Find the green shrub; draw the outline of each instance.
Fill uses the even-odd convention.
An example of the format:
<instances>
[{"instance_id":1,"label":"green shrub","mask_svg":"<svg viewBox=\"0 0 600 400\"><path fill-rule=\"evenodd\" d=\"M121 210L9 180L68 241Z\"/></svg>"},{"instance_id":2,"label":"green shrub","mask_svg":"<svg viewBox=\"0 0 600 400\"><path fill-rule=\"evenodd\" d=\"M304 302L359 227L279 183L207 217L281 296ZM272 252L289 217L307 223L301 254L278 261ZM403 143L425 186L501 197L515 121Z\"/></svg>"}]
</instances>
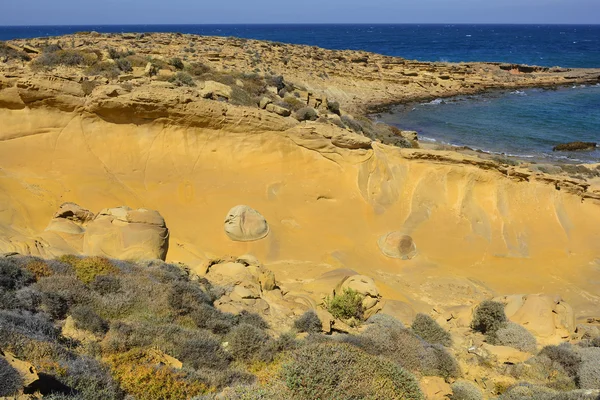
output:
<instances>
[{"instance_id":1,"label":"green shrub","mask_svg":"<svg viewBox=\"0 0 600 400\"><path fill-rule=\"evenodd\" d=\"M322 323L315 311L309 310L303 314L294 322L294 326L298 332L317 333L321 332L322 328Z\"/></svg>"},{"instance_id":2,"label":"green shrub","mask_svg":"<svg viewBox=\"0 0 600 400\"><path fill-rule=\"evenodd\" d=\"M581 357L577 354L569 343L564 343L557 346L547 346L542 349L539 354L547 357L551 360L561 365L567 374L574 379L577 377L579 368L581 363Z\"/></svg>"},{"instance_id":3,"label":"green shrub","mask_svg":"<svg viewBox=\"0 0 600 400\"><path fill-rule=\"evenodd\" d=\"M10 396L15 394L22 388L23 384L21 377L18 371L13 368L0 354L0 396Z\"/></svg>"},{"instance_id":4,"label":"green shrub","mask_svg":"<svg viewBox=\"0 0 600 400\"><path fill-rule=\"evenodd\" d=\"M86 257L81 258L70 256L62 256L58 260L71 264L75 270L76 275L84 284L89 284L98 276L115 274L120 271L113 265L109 259L100 256Z\"/></svg>"},{"instance_id":5,"label":"green shrub","mask_svg":"<svg viewBox=\"0 0 600 400\"><path fill-rule=\"evenodd\" d=\"M86 330L95 334L101 335L107 332L109 327L107 322L98 315L91 307L85 306L76 306L71 311L71 315L74 321L76 328Z\"/></svg>"},{"instance_id":6,"label":"green shrub","mask_svg":"<svg viewBox=\"0 0 600 400\"><path fill-rule=\"evenodd\" d=\"M196 85L193 78L187 73L182 71L178 71L175 75L171 76L168 80L169 82L174 84L177 86L196 86Z\"/></svg>"},{"instance_id":7,"label":"green shrub","mask_svg":"<svg viewBox=\"0 0 600 400\"><path fill-rule=\"evenodd\" d=\"M432 344L440 344L448 347L452 345L452 339L450 333L445 330L434 320L430 316L420 313L416 315L416 316L411 327L412 331L426 341Z\"/></svg>"},{"instance_id":8,"label":"green shrub","mask_svg":"<svg viewBox=\"0 0 600 400\"><path fill-rule=\"evenodd\" d=\"M228 343L228 350L235 359L241 361L252 361L269 339L266 333L265 333L260 329L252 325L246 324L240 324L232 329L227 336L226 339Z\"/></svg>"},{"instance_id":9,"label":"green shrub","mask_svg":"<svg viewBox=\"0 0 600 400\"><path fill-rule=\"evenodd\" d=\"M520 325L510 322L505 324L493 334L488 336L490 343L498 345L507 346L526 352L534 352L537 347L537 342L534 336L526 329Z\"/></svg>"},{"instance_id":10,"label":"green shrub","mask_svg":"<svg viewBox=\"0 0 600 400\"><path fill-rule=\"evenodd\" d=\"M360 321L364 319L364 311L362 306L363 296L354 290L349 288L344 289L342 294L335 294L332 299L328 297L325 301L325 305L327 309L335 318L342 319L347 319L354 318Z\"/></svg>"},{"instance_id":11,"label":"green shrub","mask_svg":"<svg viewBox=\"0 0 600 400\"><path fill-rule=\"evenodd\" d=\"M484 399L482 391L476 385L471 382L463 380L459 380L451 385L452 391L452 400L482 400Z\"/></svg>"},{"instance_id":12,"label":"green shrub","mask_svg":"<svg viewBox=\"0 0 600 400\"><path fill-rule=\"evenodd\" d=\"M305 399L394 399L416 400L424 398L415 377L394 363L381 358L371 356L348 344L325 343L304 346L292 353L290 361L283 365L282 374L288 387L294 394L294 398Z\"/></svg>"},{"instance_id":13,"label":"green shrub","mask_svg":"<svg viewBox=\"0 0 600 400\"><path fill-rule=\"evenodd\" d=\"M488 300L484 300L475 310L471 324L471 328L476 331L486 334L492 334L502 327L507 320L504 310L504 304L497 302Z\"/></svg>"},{"instance_id":14,"label":"green shrub","mask_svg":"<svg viewBox=\"0 0 600 400\"><path fill-rule=\"evenodd\" d=\"M184 65L183 61L180 58L176 57L174 58L172 58L169 62L170 65L174 67L178 70L183 70L185 66Z\"/></svg>"},{"instance_id":15,"label":"green shrub","mask_svg":"<svg viewBox=\"0 0 600 400\"><path fill-rule=\"evenodd\" d=\"M318 114L316 110L314 108L310 107L304 107L298 110L297 110L294 116L298 121L316 121L318 118Z\"/></svg>"}]
</instances>

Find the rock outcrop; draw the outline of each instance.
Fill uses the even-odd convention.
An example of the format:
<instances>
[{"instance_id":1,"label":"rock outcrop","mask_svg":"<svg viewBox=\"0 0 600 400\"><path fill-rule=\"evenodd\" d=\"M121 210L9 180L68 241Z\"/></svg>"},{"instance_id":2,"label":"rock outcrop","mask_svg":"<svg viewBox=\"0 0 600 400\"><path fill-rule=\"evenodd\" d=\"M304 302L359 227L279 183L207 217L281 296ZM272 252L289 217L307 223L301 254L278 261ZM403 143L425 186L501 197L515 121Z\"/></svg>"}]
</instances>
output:
<instances>
[{"instance_id":1,"label":"rock outcrop","mask_svg":"<svg viewBox=\"0 0 600 400\"><path fill-rule=\"evenodd\" d=\"M90 256L99 255L115 258L130 259L166 259L169 243L169 231L163 218L157 211L142 209L134 210L128 207L108 208L99 212L94 219L86 228L83 240L83 253Z\"/></svg>"},{"instance_id":2,"label":"rock outcrop","mask_svg":"<svg viewBox=\"0 0 600 400\"><path fill-rule=\"evenodd\" d=\"M595 149L598 143L592 142L583 142L577 141L579 142L571 142L557 145L553 147L552 151L590 151Z\"/></svg>"},{"instance_id":3,"label":"rock outcrop","mask_svg":"<svg viewBox=\"0 0 600 400\"><path fill-rule=\"evenodd\" d=\"M416 246L412 238L408 235L406 235L401 232L395 231L397 232L391 232L379 238L378 245L382 253L389 257L406 260L411 259L416 255L417 251Z\"/></svg>"}]
</instances>

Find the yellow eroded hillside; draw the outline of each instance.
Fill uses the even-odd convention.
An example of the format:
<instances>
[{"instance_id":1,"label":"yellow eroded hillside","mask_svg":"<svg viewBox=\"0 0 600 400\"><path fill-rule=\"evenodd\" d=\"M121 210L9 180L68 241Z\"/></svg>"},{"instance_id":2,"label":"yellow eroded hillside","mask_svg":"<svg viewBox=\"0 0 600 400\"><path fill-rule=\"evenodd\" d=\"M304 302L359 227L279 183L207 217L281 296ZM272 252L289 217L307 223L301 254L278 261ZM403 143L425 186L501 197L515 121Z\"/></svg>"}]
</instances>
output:
<instances>
[{"instance_id":1,"label":"yellow eroded hillside","mask_svg":"<svg viewBox=\"0 0 600 400\"><path fill-rule=\"evenodd\" d=\"M107 122L96 115L82 111L64 112L48 108L0 109L0 252L14 251L52 256L72 250L64 239L44 231L56 210L63 202L74 202L97 213L100 209L124 205L160 211L171 233L167 260L184 262L194 268L211 258L251 253L267 265L290 290L336 268L348 268L374 278L385 300L408 302L415 310L434 307L447 309L473 303L495 294L530 293L557 293L571 304L579 318L593 316L599 300L597 274L600 267L600 205L594 198L584 198L560 183L548 184L544 179L456 153L397 148L373 142L372 148L348 148L336 142L334 128L311 122L267 131L258 126L244 133L244 117L220 129L172 123L168 118L140 124ZM242 203L259 211L270 224L269 236L257 242L234 242L225 235L223 221L229 209ZM378 247L378 238L395 230L413 237L418 255L409 261L385 257Z\"/></svg>"}]
</instances>

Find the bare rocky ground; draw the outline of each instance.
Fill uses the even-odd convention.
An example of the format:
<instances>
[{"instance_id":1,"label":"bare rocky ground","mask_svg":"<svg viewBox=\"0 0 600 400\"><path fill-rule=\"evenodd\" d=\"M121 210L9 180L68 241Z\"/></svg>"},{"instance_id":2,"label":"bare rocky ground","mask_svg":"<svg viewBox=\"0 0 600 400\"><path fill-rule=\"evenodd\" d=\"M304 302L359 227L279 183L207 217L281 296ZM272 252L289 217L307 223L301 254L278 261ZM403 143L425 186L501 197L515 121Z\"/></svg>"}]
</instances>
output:
<instances>
[{"instance_id":1,"label":"bare rocky ground","mask_svg":"<svg viewBox=\"0 0 600 400\"><path fill-rule=\"evenodd\" d=\"M388 104L496 89L598 82L600 70L573 70L487 63L452 64L424 63L362 52L339 51L248 40L171 34L109 35L84 33L57 38L18 40L0 46L0 246L4 278L0 346L7 376L16 370L26 391L48 392L48 374L88 398L117 397L164 398L166 392L134 382L179 382L188 392L171 392L174 399L220 391L223 398L334 398L341 394L321 382L303 385L303 371L330 376L336 370L310 370L303 362L331 365L341 362L349 375L337 377L333 385L358 387L351 398L510 399L597 399L599 318L596 282L600 237L600 167L538 165L491 159L467 152L421 148L414 134L371 122L363 115ZM83 360L111 372L94 378L121 389L93 394L79 373ZM203 341L199 351L212 356L215 364L198 366L196 354L173 345L172 340ZM128 264L116 260L158 259L176 263L185 276L172 278L172 264ZM259 341L253 353L239 350L233 333ZM51 314L55 294L66 297L65 310ZM55 340L57 344L41 356L30 349ZM362 376L384 384L380 393L358 379ZM128 342L126 336L154 336L151 341ZM494 299L492 306L477 314L482 301ZM229 377L207 374L203 367L227 373ZM413 375L401 380L398 364ZM85 319L81 307L100 319ZM375 365L375 369L354 370L356 365ZM51 263L24 255L60 260ZM226 387L252 384L249 390ZM148 322L162 328L148 332ZM392 367L393 375L376 375ZM143 290L157 294L156 303ZM129 358L116 357L125 348Z\"/></svg>"}]
</instances>

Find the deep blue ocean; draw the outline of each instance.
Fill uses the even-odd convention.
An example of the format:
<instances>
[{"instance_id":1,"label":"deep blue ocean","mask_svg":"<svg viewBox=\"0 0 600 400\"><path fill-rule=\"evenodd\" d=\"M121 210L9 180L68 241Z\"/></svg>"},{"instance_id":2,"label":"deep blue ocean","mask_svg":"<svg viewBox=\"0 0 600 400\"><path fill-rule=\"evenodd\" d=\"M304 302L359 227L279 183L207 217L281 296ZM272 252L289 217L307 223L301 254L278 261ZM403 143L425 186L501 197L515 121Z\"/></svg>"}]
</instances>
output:
<instances>
[{"instance_id":1,"label":"deep blue ocean","mask_svg":"<svg viewBox=\"0 0 600 400\"><path fill-rule=\"evenodd\" d=\"M0 40L49 36L92 30L105 33L132 32L177 32L204 35L231 36L317 46L330 49L362 50L423 61L467 62L472 61L505 62L547 66L600 68L600 25L371 25L136 25L0 27ZM554 153L550 150L555 144L576 140L600 142L600 85L590 85L552 90L528 90L467 97L397 108L393 114L382 115L383 119L404 129L416 130L427 139L454 144L465 145L483 150L529 157L589 162L600 162L600 150L583 153Z\"/></svg>"}]
</instances>

